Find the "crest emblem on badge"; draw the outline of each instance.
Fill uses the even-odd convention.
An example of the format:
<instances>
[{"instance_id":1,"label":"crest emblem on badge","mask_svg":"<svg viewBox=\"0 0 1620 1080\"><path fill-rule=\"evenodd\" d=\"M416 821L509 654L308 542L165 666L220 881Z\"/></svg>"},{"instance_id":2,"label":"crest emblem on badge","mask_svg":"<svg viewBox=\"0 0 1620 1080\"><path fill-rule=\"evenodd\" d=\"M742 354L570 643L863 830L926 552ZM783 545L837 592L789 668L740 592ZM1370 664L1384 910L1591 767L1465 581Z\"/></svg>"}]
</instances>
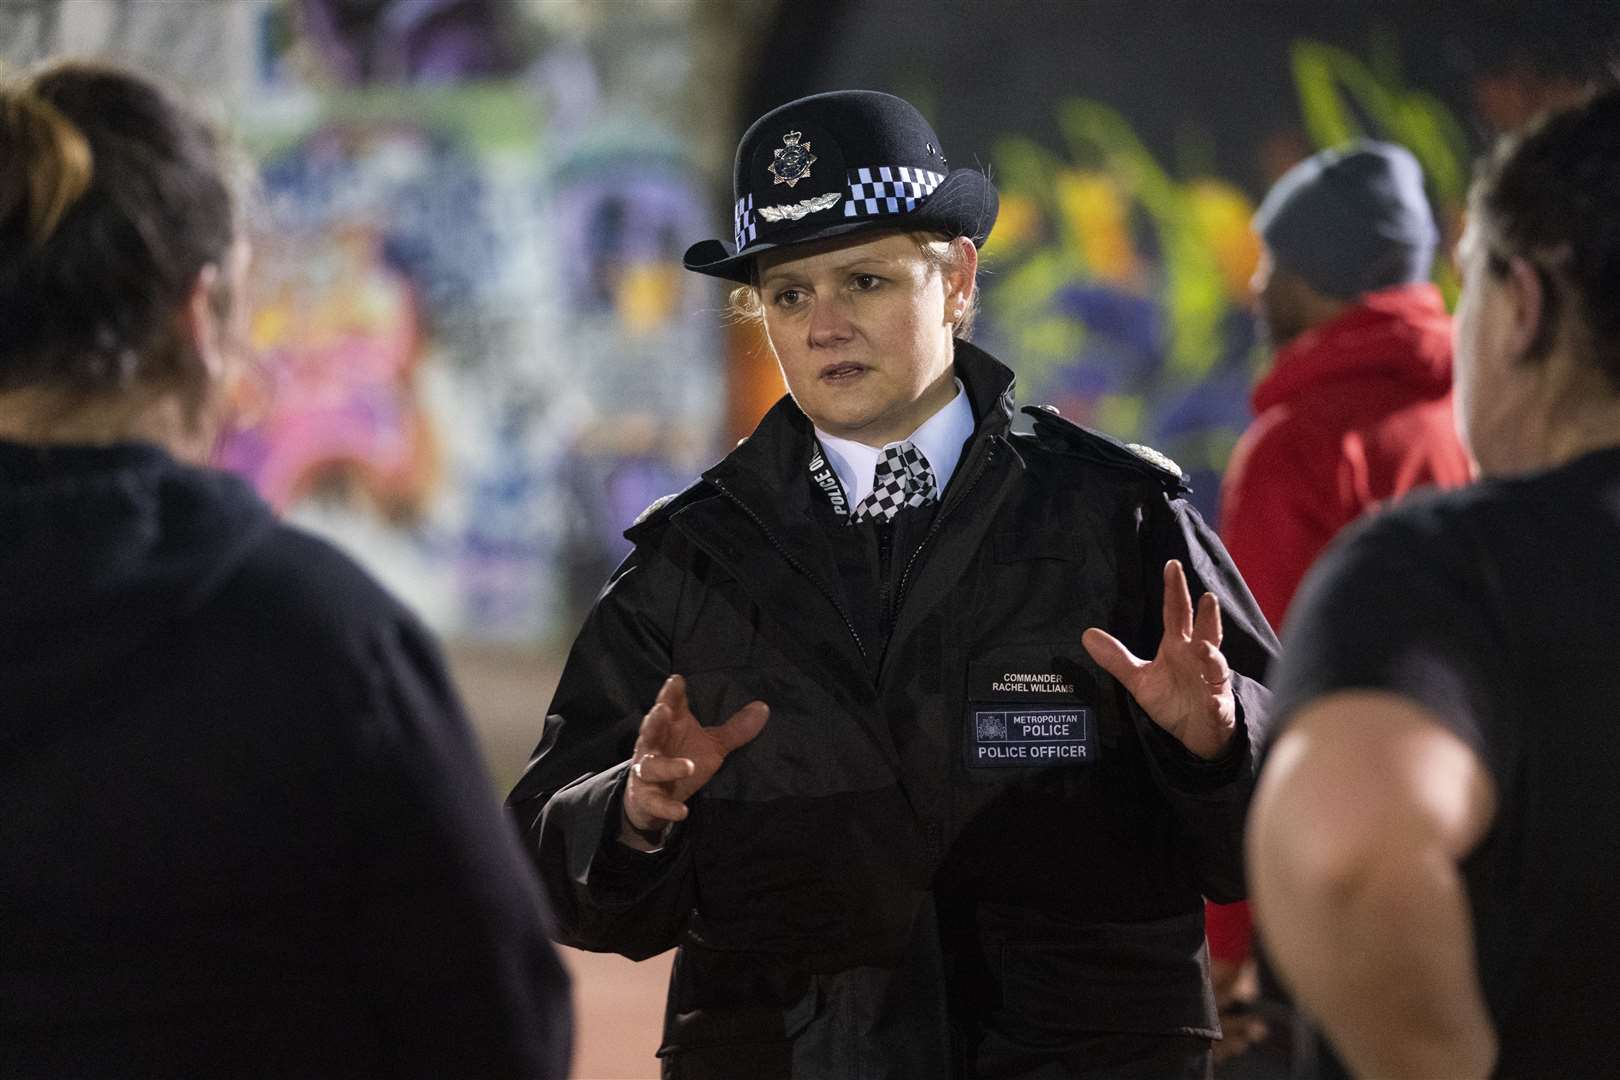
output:
<instances>
[{"instance_id":1,"label":"crest emblem on badge","mask_svg":"<svg viewBox=\"0 0 1620 1080\"><path fill-rule=\"evenodd\" d=\"M976 733L979 740L1005 740L1008 736L1006 719L1004 714L994 713L979 713L976 717Z\"/></svg>"},{"instance_id":2,"label":"crest emblem on badge","mask_svg":"<svg viewBox=\"0 0 1620 1080\"><path fill-rule=\"evenodd\" d=\"M785 183L791 188L799 181L810 177L810 167L818 160L811 152L811 143L801 142L802 132L790 131L783 136L784 146L773 150L773 161L767 168L773 176L775 185Z\"/></svg>"}]
</instances>

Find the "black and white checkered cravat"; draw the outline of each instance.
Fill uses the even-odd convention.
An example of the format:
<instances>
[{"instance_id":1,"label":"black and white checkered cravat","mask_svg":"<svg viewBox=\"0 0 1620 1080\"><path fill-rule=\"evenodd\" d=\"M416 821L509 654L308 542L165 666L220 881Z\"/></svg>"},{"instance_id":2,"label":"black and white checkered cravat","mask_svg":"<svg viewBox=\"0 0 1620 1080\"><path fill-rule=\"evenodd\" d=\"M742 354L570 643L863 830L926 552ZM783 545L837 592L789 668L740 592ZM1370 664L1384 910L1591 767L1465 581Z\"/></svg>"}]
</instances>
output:
<instances>
[{"instance_id":1,"label":"black and white checkered cravat","mask_svg":"<svg viewBox=\"0 0 1620 1080\"><path fill-rule=\"evenodd\" d=\"M936 481L926 458L910 441L884 448L876 464L873 491L854 508L852 521L891 521L902 507L918 507L937 499Z\"/></svg>"}]
</instances>

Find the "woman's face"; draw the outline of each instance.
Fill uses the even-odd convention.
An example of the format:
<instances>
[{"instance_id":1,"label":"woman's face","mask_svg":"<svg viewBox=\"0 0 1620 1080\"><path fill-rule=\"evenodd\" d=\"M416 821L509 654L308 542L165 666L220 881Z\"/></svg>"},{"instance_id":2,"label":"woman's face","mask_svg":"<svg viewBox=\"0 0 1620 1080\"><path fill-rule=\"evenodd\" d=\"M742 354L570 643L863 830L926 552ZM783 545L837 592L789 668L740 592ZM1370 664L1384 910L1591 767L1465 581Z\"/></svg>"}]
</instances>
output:
<instances>
[{"instance_id":1,"label":"woman's face","mask_svg":"<svg viewBox=\"0 0 1620 1080\"><path fill-rule=\"evenodd\" d=\"M1530 397L1529 368L1517 354L1524 333L1515 324L1517 306L1509 295L1508 280L1489 267L1489 245L1486 235L1473 223L1466 230L1457 248L1462 287L1453 322L1455 410L1458 433L1485 475L1511 472L1520 453L1518 446L1523 431L1524 408Z\"/></svg>"},{"instance_id":2,"label":"woman's face","mask_svg":"<svg viewBox=\"0 0 1620 1080\"><path fill-rule=\"evenodd\" d=\"M917 239L902 232L882 232L767 253L758 257L759 286L766 330L791 395L809 418L827 433L877 447L905 438L953 397L953 326L971 292L972 266L942 273L920 252Z\"/></svg>"}]
</instances>

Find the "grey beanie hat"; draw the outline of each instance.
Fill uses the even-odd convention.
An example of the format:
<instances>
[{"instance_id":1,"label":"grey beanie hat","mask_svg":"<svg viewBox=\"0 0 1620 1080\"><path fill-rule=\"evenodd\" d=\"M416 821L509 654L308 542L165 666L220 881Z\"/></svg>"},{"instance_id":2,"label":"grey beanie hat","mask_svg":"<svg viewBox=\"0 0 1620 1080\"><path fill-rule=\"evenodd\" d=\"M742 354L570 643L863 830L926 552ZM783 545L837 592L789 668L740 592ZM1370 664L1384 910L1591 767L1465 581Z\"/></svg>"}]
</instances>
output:
<instances>
[{"instance_id":1,"label":"grey beanie hat","mask_svg":"<svg viewBox=\"0 0 1620 1080\"><path fill-rule=\"evenodd\" d=\"M1400 146L1382 142L1364 141L1320 152L1294 165L1269 191L1255 215L1254 224L1279 268L1297 275L1318 292L1337 299L1350 299L1365 292L1428 279L1439 234L1425 193L1422 169L1412 154Z\"/></svg>"}]
</instances>

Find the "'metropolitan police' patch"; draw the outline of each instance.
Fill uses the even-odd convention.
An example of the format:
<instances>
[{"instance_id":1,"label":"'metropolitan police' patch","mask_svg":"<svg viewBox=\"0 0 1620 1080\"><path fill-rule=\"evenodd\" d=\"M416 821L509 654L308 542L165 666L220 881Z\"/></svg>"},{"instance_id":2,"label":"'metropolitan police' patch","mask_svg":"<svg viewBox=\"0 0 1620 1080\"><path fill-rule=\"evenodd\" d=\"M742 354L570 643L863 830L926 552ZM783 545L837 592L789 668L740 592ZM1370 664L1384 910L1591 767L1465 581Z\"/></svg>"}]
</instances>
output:
<instances>
[{"instance_id":1,"label":"'metropolitan police' patch","mask_svg":"<svg viewBox=\"0 0 1620 1080\"><path fill-rule=\"evenodd\" d=\"M1086 764L1096 759L1095 726L1090 708L1016 706L1000 703L972 703L969 708L969 727L963 744L968 767L1033 767Z\"/></svg>"}]
</instances>

